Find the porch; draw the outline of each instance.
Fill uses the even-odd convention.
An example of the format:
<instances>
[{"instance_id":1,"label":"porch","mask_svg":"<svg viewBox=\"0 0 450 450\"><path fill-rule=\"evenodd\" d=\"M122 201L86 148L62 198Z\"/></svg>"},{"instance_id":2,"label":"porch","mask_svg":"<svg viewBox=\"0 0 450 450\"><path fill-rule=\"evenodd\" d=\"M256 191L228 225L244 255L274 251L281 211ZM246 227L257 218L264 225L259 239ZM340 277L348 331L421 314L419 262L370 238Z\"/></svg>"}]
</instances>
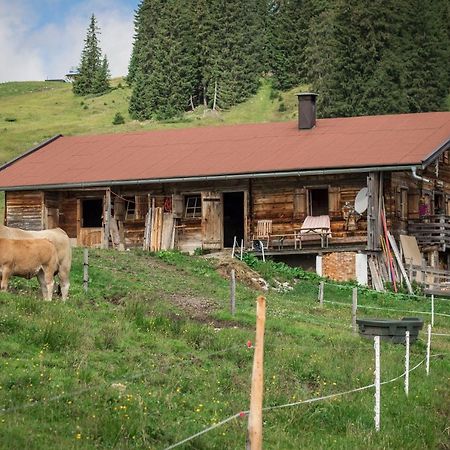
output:
<instances>
[{"instance_id":1,"label":"porch","mask_svg":"<svg viewBox=\"0 0 450 450\"><path fill-rule=\"evenodd\" d=\"M409 235L414 236L421 248L428 247L435 247L439 251L445 252L450 246L450 216L448 215L441 214L439 215L428 216L418 219L410 220L408 223L408 227Z\"/></svg>"}]
</instances>

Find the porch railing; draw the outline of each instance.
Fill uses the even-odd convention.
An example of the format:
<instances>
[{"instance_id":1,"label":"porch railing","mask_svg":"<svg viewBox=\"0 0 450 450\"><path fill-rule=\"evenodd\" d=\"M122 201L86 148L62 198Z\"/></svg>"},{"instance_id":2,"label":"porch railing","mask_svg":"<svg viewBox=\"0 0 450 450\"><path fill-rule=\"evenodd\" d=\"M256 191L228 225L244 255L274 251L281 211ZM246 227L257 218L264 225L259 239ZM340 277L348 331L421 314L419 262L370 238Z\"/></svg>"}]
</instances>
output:
<instances>
[{"instance_id":1,"label":"porch railing","mask_svg":"<svg viewBox=\"0 0 450 450\"><path fill-rule=\"evenodd\" d=\"M417 242L421 246L439 246L439 250L444 251L450 247L450 216L446 215L435 215L409 221L408 228L409 234L416 237Z\"/></svg>"},{"instance_id":2,"label":"porch railing","mask_svg":"<svg viewBox=\"0 0 450 450\"><path fill-rule=\"evenodd\" d=\"M415 281L423 285L426 290L435 291L441 291L450 297L450 271L446 270L443 270L424 265L420 266L406 264L406 268L410 280Z\"/></svg>"}]
</instances>

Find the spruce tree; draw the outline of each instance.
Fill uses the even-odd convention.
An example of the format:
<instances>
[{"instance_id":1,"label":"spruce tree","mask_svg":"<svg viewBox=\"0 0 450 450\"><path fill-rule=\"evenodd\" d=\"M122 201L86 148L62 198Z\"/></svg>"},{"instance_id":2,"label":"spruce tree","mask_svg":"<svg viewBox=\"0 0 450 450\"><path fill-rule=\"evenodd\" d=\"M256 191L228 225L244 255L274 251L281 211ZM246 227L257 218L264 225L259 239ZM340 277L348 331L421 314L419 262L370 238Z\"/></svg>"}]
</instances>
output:
<instances>
[{"instance_id":1,"label":"spruce tree","mask_svg":"<svg viewBox=\"0 0 450 450\"><path fill-rule=\"evenodd\" d=\"M270 9L270 67L274 77L274 86L279 89L284 90L289 89L301 83L306 81L307 76L305 59L306 55L305 49L308 43L309 29L309 24L311 19L312 7L310 0L277 0L272 2Z\"/></svg>"},{"instance_id":2,"label":"spruce tree","mask_svg":"<svg viewBox=\"0 0 450 450\"><path fill-rule=\"evenodd\" d=\"M193 106L203 104L211 108L216 97L218 107L226 108L243 100L256 91L259 79L264 69L264 20L265 12L260 5L266 5L266 0L250 0L246 2L235 0L187 0L183 2L176 0L143 0L139 6L135 19L136 33L128 77L133 84L133 92L129 110L131 115L136 118L142 117L159 119L172 117L181 113Z\"/></svg>"},{"instance_id":3,"label":"spruce tree","mask_svg":"<svg viewBox=\"0 0 450 450\"><path fill-rule=\"evenodd\" d=\"M407 16L404 28L406 36L403 41L403 65L405 80L405 89L408 102L408 109L412 112L419 112L439 110L445 107L445 98L448 94L450 80L449 75L450 43L449 36L447 32L450 15L446 16L450 8L448 3L438 0L427 2L413 0L409 2L415 13Z\"/></svg>"},{"instance_id":4,"label":"spruce tree","mask_svg":"<svg viewBox=\"0 0 450 450\"><path fill-rule=\"evenodd\" d=\"M73 91L76 95L101 94L109 90L109 77L110 79L108 64L106 56L102 60L102 56L97 36L100 32L95 16L92 14L85 41L84 48L82 52L80 65L78 69L78 73L73 84Z\"/></svg>"}]
</instances>

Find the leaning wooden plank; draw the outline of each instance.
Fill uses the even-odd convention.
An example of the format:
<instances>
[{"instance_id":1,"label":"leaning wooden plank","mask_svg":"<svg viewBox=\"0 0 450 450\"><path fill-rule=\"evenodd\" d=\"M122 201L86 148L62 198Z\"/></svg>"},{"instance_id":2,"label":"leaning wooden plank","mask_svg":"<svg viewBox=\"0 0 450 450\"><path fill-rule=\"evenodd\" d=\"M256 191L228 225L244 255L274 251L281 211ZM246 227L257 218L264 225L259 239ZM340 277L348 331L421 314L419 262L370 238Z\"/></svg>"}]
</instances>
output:
<instances>
[{"instance_id":1,"label":"leaning wooden plank","mask_svg":"<svg viewBox=\"0 0 450 450\"><path fill-rule=\"evenodd\" d=\"M117 222L115 218L116 217L111 217L110 224L110 233L111 239L113 246L115 249L119 248L120 242L120 238L118 226Z\"/></svg>"},{"instance_id":2,"label":"leaning wooden plank","mask_svg":"<svg viewBox=\"0 0 450 450\"><path fill-rule=\"evenodd\" d=\"M173 248L172 241L173 229L174 221L172 213L164 213L163 216L162 231L162 235L161 250L169 250Z\"/></svg>"},{"instance_id":3,"label":"leaning wooden plank","mask_svg":"<svg viewBox=\"0 0 450 450\"><path fill-rule=\"evenodd\" d=\"M384 287L381 279L375 264L375 262L371 257L369 260L369 267L371 275L373 287L378 291L384 291Z\"/></svg>"},{"instance_id":4,"label":"leaning wooden plank","mask_svg":"<svg viewBox=\"0 0 450 450\"><path fill-rule=\"evenodd\" d=\"M403 265L398 247L396 242L394 238L388 230L387 234L389 241L390 244L394 254L399 268L405 280L409 294L413 294L413 290L409 279L405 269Z\"/></svg>"}]
</instances>

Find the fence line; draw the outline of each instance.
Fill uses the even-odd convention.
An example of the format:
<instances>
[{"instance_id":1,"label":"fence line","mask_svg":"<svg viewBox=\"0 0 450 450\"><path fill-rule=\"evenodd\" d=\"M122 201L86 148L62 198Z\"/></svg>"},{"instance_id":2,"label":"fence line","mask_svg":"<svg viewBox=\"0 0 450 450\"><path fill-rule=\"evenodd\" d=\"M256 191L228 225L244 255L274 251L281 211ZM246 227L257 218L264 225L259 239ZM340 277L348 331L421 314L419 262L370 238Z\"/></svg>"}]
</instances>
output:
<instances>
[{"instance_id":1,"label":"fence line","mask_svg":"<svg viewBox=\"0 0 450 450\"><path fill-rule=\"evenodd\" d=\"M237 413L201 431L193 435L188 437L183 440L176 443L170 446L165 448L165 450L170 450L177 447L198 437L206 433L235 419L239 417L242 417L242 414L246 415L250 411L248 411L241 413Z\"/></svg>"},{"instance_id":2,"label":"fence line","mask_svg":"<svg viewBox=\"0 0 450 450\"><path fill-rule=\"evenodd\" d=\"M305 404L309 404L334 398L366 390L375 387L375 383L350 390L319 397L302 400L279 405L264 407L262 411L269 411L291 407ZM170 450L194 439L210 431L235 419L244 417L248 415L250 411L242 411L231 416L230 416L218 423L208 427L195 434L188 437L164 449L165 450ZM389 380L380 383L380 385L384 385L392 383L404 377L406 373L406 371L400 375ZM413 367L407 372L410 373L422 365L426 361L426 357ZM435 354L430 357L436 357L443 356L446 354Z\"/></svg>"},{"instance_id":3,"label":"fence line","mask_svg":"<svg viewBox=\"0 0 450 450\"><path fill-rule=\"evenodd\" d=\"M410 313L421 314L431 315L432 313L431 312L423 311L418 311L388 308L371 306L358 304L358 308L374 309L379 310ZM324 300L325 303L333 304L337 305L341 305L349 307L353 306L349 303L339 302ZM437 315L445 317L450 317L450 314L440 313L434 312L434 315Z\"/></svg>"}]
</instances>

